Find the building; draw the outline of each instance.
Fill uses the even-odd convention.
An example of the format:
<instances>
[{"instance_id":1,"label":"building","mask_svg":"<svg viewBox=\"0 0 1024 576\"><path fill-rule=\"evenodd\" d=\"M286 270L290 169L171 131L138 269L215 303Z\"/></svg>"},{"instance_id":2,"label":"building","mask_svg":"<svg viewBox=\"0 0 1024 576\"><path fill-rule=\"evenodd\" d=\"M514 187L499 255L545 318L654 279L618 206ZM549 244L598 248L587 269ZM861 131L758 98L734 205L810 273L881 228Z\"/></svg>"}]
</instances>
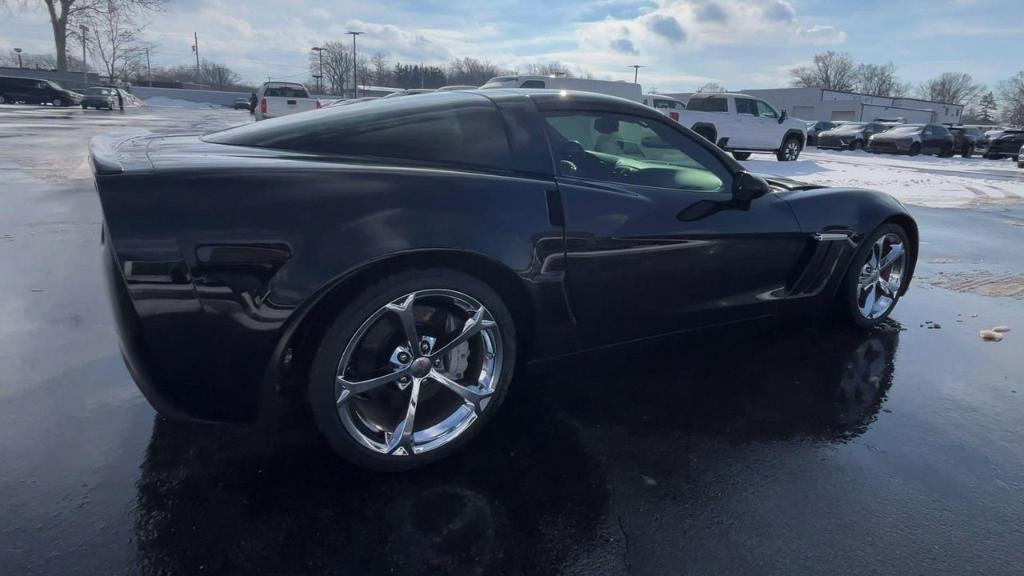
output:
<instances>
[{"instance_id":1,"label":"building","mask_svg":"<svg viewBox=\"0 0 1024 576\"><path fill-rule=\"evenodd\" d=\"M745 94L765 100L778 110L786 110L791 117L812 121L872 121L878 119L901 119L909 123L960 123L964 106L954 104L902 97L885 97L817 88L780 88L776 89L756 89L739 91ZM692 94L669 94L685 101Z\"/></svg>"}]
</instances>

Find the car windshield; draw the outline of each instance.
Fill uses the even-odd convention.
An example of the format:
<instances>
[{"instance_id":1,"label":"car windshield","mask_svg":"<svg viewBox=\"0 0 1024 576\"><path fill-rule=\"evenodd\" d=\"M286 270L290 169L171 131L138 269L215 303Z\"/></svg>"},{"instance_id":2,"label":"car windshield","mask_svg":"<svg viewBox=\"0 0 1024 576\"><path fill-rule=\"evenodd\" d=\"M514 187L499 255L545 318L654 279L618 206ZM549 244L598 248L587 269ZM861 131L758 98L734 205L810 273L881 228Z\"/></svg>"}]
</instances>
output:
<instances>
[{"instance_id":1,"label":"car windshield","mask_svg":"<svg viewBox=\"0 0 1024 576\"><path fill-rule=\"evenodd\" d=\"M858 132L864 129L868 123L852 122L850 123L842 124L832 129L832 131L841 132Z\"/></svg>"},{"instance_id":2,"label":"car windshield","mask_svg":"<svg viewBox=\"0 0 1024 576\"><path fill-rule=\"evenodd\" d=\"M115 92L109 88L104 88L94 87L86 90L86 95L102 95L104 96L111 95Z\"/></svg>"},{"instance_id":3,"label":"car windshield","mask_svg":"<svg viewBox=\"0 0 1024 576\"><path fill-rule=\"evenodd\" d=\"M901 126L895 127L887 131L886 134L895 135L912 135L917 134L922 132L924 126L920 125L907 125L905 126Z\"/></svg>"}]
</instances>

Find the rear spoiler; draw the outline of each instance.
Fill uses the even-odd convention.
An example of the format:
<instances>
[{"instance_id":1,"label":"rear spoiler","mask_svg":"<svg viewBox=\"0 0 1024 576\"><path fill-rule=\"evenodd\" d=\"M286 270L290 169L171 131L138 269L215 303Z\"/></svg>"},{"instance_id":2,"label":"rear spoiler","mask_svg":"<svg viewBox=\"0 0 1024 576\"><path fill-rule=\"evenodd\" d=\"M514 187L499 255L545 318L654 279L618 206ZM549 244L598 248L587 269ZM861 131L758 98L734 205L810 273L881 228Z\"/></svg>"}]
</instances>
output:
<instances>
[{"instance_id":1,"label":"rear spoiler","mask_svg":"<svg viewBox=\"0 0 1024 576\"><path fill-rule=\"evenodd\" d=\"M153 168L146 155L146 148L149 142L150 131L142 128L105 134L94 137L90 140L89 147L91 164L96 175L109 175L120 174L128 170L148 170Z\"/></svg>"}]
</instances>

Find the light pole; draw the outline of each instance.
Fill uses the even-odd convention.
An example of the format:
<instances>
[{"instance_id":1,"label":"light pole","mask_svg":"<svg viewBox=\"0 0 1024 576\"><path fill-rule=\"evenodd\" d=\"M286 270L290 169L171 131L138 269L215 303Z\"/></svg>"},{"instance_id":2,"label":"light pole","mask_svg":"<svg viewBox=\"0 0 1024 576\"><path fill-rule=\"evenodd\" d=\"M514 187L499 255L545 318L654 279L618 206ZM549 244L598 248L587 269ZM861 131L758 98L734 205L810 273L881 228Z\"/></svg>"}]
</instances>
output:
<instances>
[{"instance_id":1,"label":"light pole","mask_svg":"<svg viewBox=\"0 0 1024 576\"><path fill-rule=\"evenodd\" d=\"M634 84L636 84L638 79L638 72L639 68L643 67L647 67L643 65L632 65L628 67L630 67L634 69Z\"/></svg>"},{"instance_id":2,"label":"light pole","mask_svg":"<svg viewBox=\"0 0 1024 576\"><path fill-rule=\"evenodd\" d=\"M317 46L311 48L312 51L316 51L318 53L319 63L319 76L317 76L318 86L318 93L322 95L323 93L323 85L322 80L323 74L322 57L322 53L324 48Z\"/></svg>"},{"instance_id":3,"label":"light pole","mask_svg":"<svg viewBox=\"0 0 1024 576\"><path fill-rule=\"evenodd\" d=\"M21 58L22 49L20 48L13 48L14 52L17 54L18 62L18 67L20 70L23 66L22 65L22 56Z\"/></svg>"},{"instance_id":4,"label":"light pole","mask_svg":"<svg viewBox=\"0 0 1024 576\"><path fill-rule=\"evenodd\" d=\"M150 63L150 50L148 46L143 49L145 50L147 67L147 72L148 86L152 88L152 79Z\"/></svg>"},{"instance_id":5,"label":"light pole","mask_svg":"<svg viewBox=\"0 0 1024 576\"><path fill-rule=\"evenodd\" d=\"M357 70L358 70L356 47L356 37L364 33L362 32L348 31L346 34L352 35L353 39L353 98L358 98Z\"/></svg>"},{"instance_id":6,"label":"light pole","mask_svg":"<svg viewBox=\"0 0 1024 576\"><path fill-rule=\"evenodd\" d=\"M83 24L80 28L82 44L82 50L83 82L84 88L88 88L87 64L86 57L86 48L88 27Z\"/></svg>"},{"instance_id":7,"label":"light pole","mask_svg":"<svg viewBox=\"0 0 1024 576\"><path fill-rule=\"evenodd\" d=\"M196 63L196 82L200 89L202 88L201 84L200 73L199 57L198 40L197 34L198 33L194 32L194 43L192 47L195 53Z\"/></svg>"}]
</instances>

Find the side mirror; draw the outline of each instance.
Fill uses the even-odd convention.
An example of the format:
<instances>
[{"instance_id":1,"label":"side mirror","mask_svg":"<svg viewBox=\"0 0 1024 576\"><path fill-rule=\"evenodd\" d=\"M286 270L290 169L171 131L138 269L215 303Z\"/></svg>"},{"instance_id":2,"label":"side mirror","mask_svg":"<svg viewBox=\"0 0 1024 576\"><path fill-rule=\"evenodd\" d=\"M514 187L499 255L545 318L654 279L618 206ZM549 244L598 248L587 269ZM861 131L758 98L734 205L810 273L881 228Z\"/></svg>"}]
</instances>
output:
<instances>
[{"instance_id":1,"label":"side mirror","mask_svg":"<svg viewBox=\"0 0 1024 576\"><path fill-rule=\"evenodd\" d=\"M765 195L771 191L770 185L763 179L748 172L744 171L738 173L735 178L732 191L733 199L739 201L746 202L750 202Z\"/></svg>"},{"instance_id":2,"label":"side mirror","mask_svg":"<svg viewBox=\"0 0 1024 576\"><path fill-rule=\"evenodd\" d=\"M788 119L788 112L784 109L783 109L780 114L778 122L780 125Z\"/></svg>"},{"instance_id":3,"label":"side mirror","mask_svg":"<svg viewBox=\"0 0 1024 576\"><path fill-rule=\"evenodd\" d=\"M572 140L561 144L558 149L558 158L573 161L580 159L585 155L585 150L578 141Z\"/></svg>"}]
</instances>

